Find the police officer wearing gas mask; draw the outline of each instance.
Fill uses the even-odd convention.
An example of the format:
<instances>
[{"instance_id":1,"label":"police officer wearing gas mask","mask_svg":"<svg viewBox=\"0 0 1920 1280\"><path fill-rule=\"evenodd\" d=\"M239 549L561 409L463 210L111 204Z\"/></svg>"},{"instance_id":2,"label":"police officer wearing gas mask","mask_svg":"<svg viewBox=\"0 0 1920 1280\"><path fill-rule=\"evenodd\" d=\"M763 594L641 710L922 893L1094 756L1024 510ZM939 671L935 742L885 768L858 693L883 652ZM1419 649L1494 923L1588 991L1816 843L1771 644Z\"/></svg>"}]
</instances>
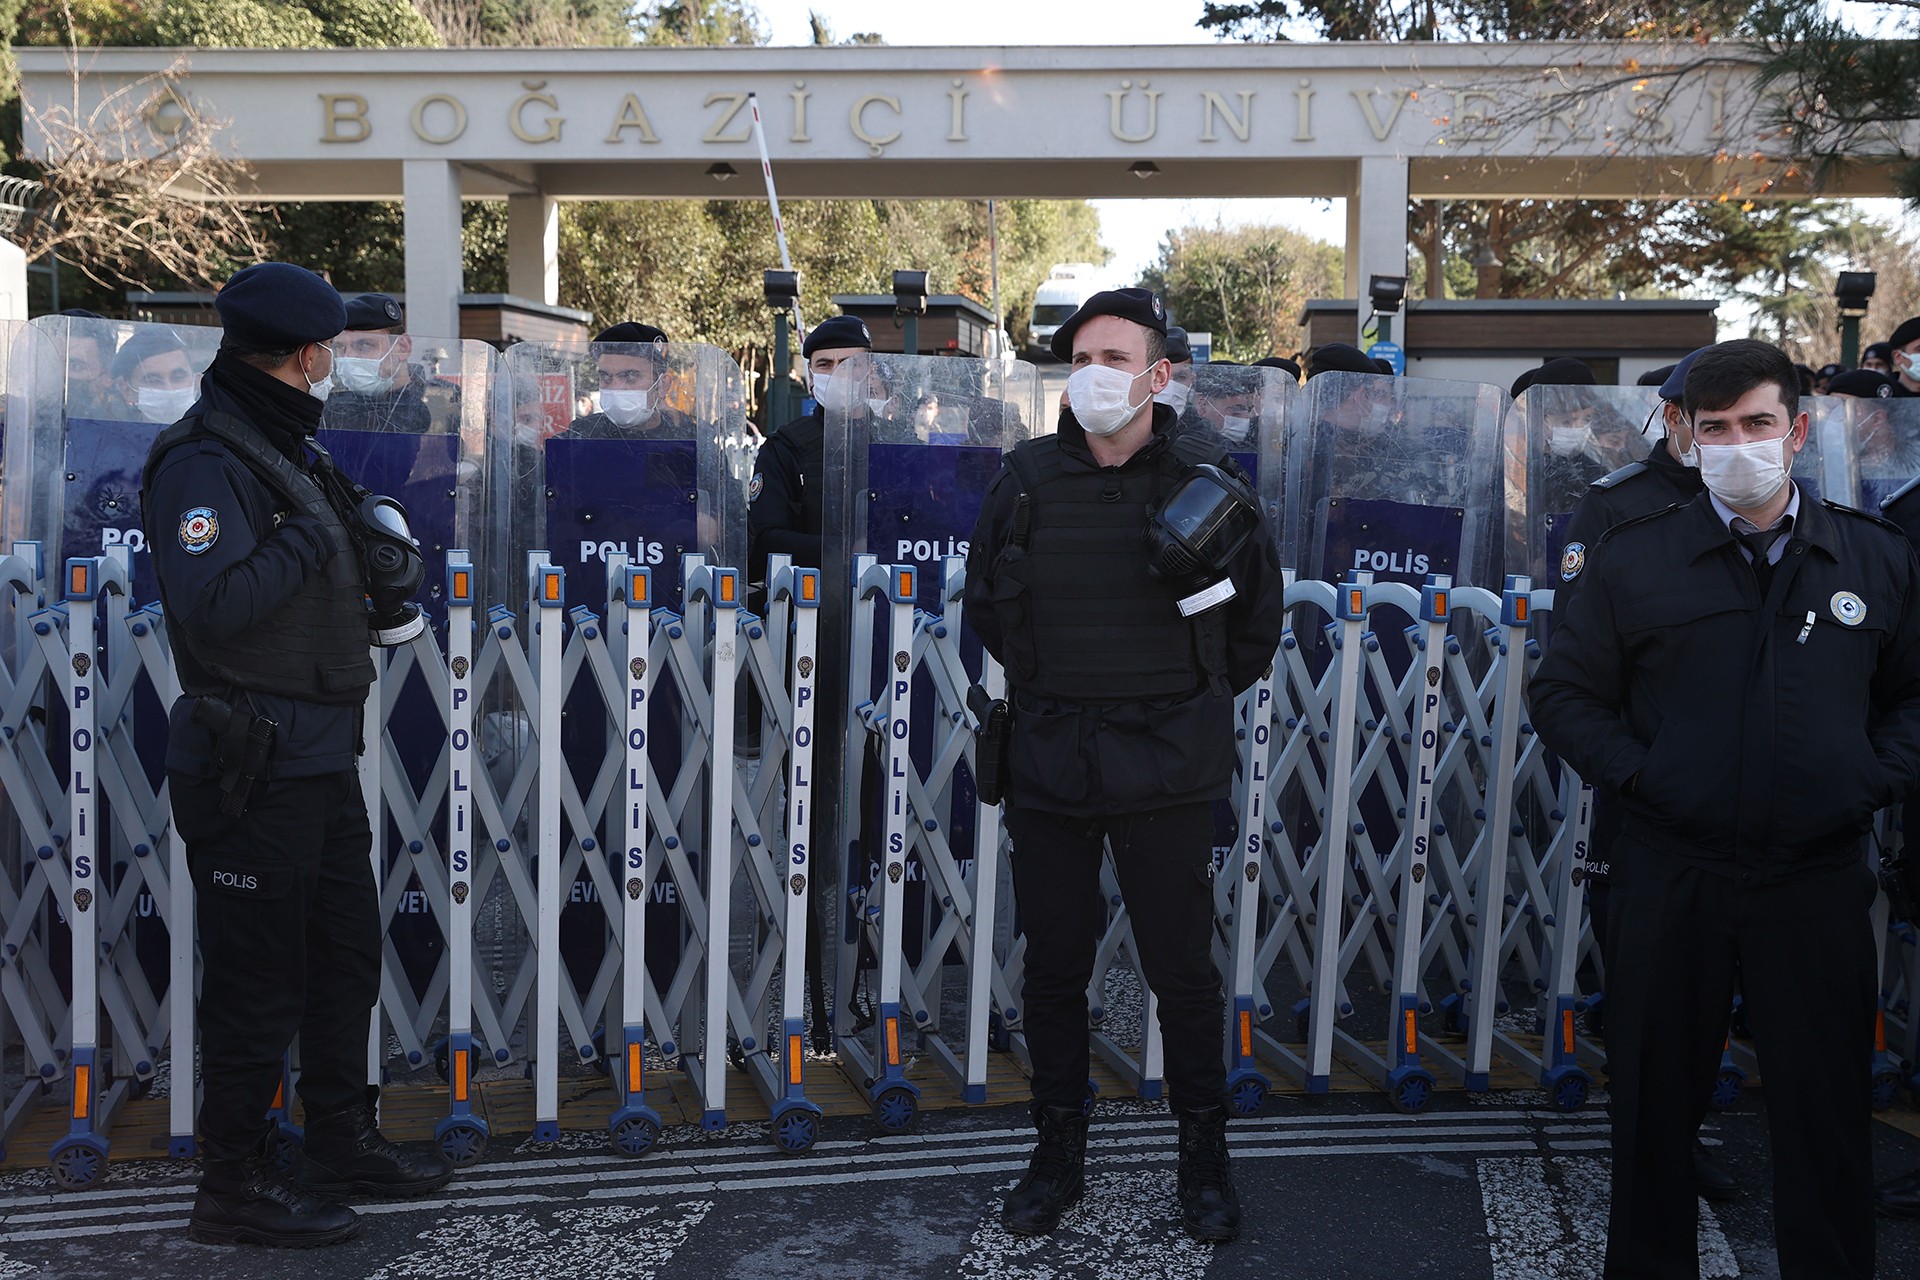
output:
<instances>
[{"instance_id":1,"label":"police officer wearing gas mask","mask_svg":"<svg viewBox=\"0 0 1920 1280\"><path fill-rule=\"evenodd\" d=\"M871 375L872 338L864 322L853 316L834 316L809 331L802 346L816 408L782 425L758 452L749 489L750 576L757 580L765 571L765 558L771 554L789 554L797 565L821 567L825 424L827 411L858 417L886 405L886 392Z\"/></svg>"},{"instance_id":2,"label":"police officer wearing gas mask","mask_svg":"<svg viewBox=\"0 0 1920 1280\"><path fill-rule=\"evenodd\" d=\"M1876 885L1862 848L1875 814L1920 784L1920 565L1895 526L1805 493L1788 474L1809 429L1792 364L1776 347L1741 339L1695 354L1682 391L1704 494L1608 530L1589 556L1531 684L1531 719L1544 741L1623 812L1612 867L1607 1037L1612 1103L1612 1197L1606 1275L1689 1276L1696 1272L1696 1187L1688 1151L1717 1070L1737 973L1768 1087L1777 1251L1784 1280L1874 1276L1869 1059L1877 1004L1878 965L1869 911Z\"/></svg>"},{"instance_id":3,"label":"police officer wearing gas mask","mask_svg":"<svg viewBox=\"0 0 1920 1280\"><path fill-rule=\"evenodd\" d=\"M195 891L203 978L199 1005L203 1173L188 1230L199 1241L307 1247L351 1237L360 1223L336 1197L417 1195L445 1185L453 1170L440 1156L402 1151L379 1134L367 1071L368 1028L379 985L382 924L369 861L371 832L356 765L364 734L360 710L374 674L369 639L417 633L418 611L393 598L418 587L418 562L399 512L338 475L314 440L336 358L327 343L346 325L340 295L310 270L267 262L239 271L216 297L224 337L194 406L156 440L146 466L142 505L182 695L171 709L166 763L176 832L184 842ZM306 1145L290 1176L275 1166L268 1116L285 1054L297 1035Z\"/></svg>"},{"instance_id":4,"label":"police officer wearing gas mask","mask_svg":"<svg viewBox=\"0 0 1920 1280\"><path fill-rule=\"evenodd\" d=\"M966 606L985 647L1007 668L1011 717L1004 790L1015 892L1026 937L1024 1007L1038 1141L1026 1176L1003 1204L1002 1222L1016 1234L1050 1233L1083 1193L1087 1120L1081 1112L1089 1065L1088 987L1105 914L1099 888L1103 848L1109 844L1144 971L1158 1001L1172 1107L1179 1119L1179 1212L1187 1232L1202 1240L1228 1241L1238 1234L1239 1207L1228 1169L1223 1055L1224 999L1212 957L1214 802L1227 796L1235 765L1234 698L1270 666L1282 628L1283 583L1270 529L1217 434L1177 429L1174 409L1153 399L1169 382L1163 305L1146 289L1097 293L1058 329L1052 349L1073 368L1056 433L1019 445L988 490L969 549Z\"/></svg>"}]
</instances>

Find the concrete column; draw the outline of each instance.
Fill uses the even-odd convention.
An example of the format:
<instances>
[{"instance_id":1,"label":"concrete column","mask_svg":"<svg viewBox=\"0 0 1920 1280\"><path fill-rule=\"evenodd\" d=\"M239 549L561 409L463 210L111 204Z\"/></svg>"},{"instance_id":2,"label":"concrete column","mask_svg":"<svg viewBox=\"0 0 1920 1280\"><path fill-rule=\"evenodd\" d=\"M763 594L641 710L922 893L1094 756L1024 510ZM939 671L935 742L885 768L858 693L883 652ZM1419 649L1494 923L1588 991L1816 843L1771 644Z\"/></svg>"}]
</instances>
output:
<instances>
[{"instance_id":1,"label":"concrete column","mask_svg":"<svg viewBox=\"0 0 1920 1280\"><path fill-rule=\"evenodd\" d=\"M1348 295L1359 300L1359 324L1364 326L1368 313L1367 284L1372 275L1406 275L1408 257L1408 231L1409 165L1407 159L1395 157L1364 157L1356 162L1356 182L1347 207L1346 280Z\"/></svg>"},{"instance_id":2,"label":"concrete column","mask_svg":"<svg viewBox=\"0 0 1920 1280\"><path fill-rule=\"evenodd\" d=\"M508 197L508 293L548 305L557 305L559 296L559 227L558 202L538 192Z\"/></svg>"},{"instance_id":3,"label":"concrete column","mask_svg":"<svg viewBox=\"0 0 1920 1280\"><path fill-rule=\"evenodd\" d=\"M461 208L459 172L453 163L445 160L408 160L403 162L404 239L407 322L410 332L436 337L459 336L458 295L462 292Z\"/></svg>"}]
</instances>

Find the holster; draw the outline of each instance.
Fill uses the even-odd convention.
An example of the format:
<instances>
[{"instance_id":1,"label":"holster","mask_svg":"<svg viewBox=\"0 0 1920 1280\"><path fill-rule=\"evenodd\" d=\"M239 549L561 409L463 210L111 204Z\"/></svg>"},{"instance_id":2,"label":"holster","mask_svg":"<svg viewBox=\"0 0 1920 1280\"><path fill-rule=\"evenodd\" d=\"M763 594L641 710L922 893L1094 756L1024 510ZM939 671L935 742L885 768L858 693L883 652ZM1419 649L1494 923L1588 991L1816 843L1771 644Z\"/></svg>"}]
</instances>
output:
<instances>
[{"instance_id":1,"label":"holster","mask_svg":"<svg viewBox=\"0 0 1920 1280\"><path fill-rule=\"evenodd\" d=\"M277 722L265 716L250 714L213 695L202 695L196 698L191 719L214 733L216 766L220 771L222 797L221 812L230 817L244 815L252 786L266 771L277 731Z\"/></svg>"},{"instance_id":2,"label":"holster","mask_svg":"<svg viewBox=\"0 0 1920 1280\"><path fill-rule=\"evenodd\" d=\"M969 709L979 724L975 737L974 773L977 793L983 802L996 805L1002 802L1008 785L1009 748L1012 720L1010 704L1004 699L991 699L981 685L970 686L967 697Z\"/></svg>"}]
</instances>

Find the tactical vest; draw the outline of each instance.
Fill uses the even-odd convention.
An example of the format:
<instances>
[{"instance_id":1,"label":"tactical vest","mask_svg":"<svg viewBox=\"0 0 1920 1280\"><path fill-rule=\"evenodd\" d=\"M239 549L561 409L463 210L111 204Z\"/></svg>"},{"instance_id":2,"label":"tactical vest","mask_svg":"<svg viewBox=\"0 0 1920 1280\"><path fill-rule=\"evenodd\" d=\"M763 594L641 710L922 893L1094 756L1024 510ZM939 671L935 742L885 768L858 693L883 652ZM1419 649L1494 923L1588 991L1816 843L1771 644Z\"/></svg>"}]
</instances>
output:
<instances>
[{"instance_id":1,"label":"tactical vest","mask_svg":"<svg viewBox=\"0 0 1920 1280\"><path fill-rule=\"evenodd\" d=\"M1150 464L1113 471L1071 469L1055 435L1023 443L1008 458L1020 485L1011 540L996 562L994 596L1014 683L1023 691L1047 698L1095 703L1186 697L1209 683L1225 688L1226 657L1224 624L1218 607L1188 620L1176 604L1192 587L1151 577L1144 535L1151 510L1196 463L1227 461L1225 444L1207 434L1181 433Z\"/></svg>"},{"instance_id":2,"label":"tactical vest","mask_svg":"<svg viewBox=\"0 0 1920 1280\"><path fill-rule=\"evenodd\" d=\"M195 637L178 625L168 627L170 645L191 657L192 663L176 663L185 693L231 696L235 688L323 705L354 706L361 704L376 672L370 657L365 591L357 555L350 550L334 556L319 573L306 575L299 589L271 615L243 633L221 641ZM191 439L209 437L220 441L289 510L330 527L340 545L351 545L343 522L317 481L243 422L227 414L215 413L183 420L162 432L151 450L142 481L143 509L153 514L145 499L157 464L168 450ZM161 591L163 608L173 617L163 581Z\"/></svg>"}]
</instances>

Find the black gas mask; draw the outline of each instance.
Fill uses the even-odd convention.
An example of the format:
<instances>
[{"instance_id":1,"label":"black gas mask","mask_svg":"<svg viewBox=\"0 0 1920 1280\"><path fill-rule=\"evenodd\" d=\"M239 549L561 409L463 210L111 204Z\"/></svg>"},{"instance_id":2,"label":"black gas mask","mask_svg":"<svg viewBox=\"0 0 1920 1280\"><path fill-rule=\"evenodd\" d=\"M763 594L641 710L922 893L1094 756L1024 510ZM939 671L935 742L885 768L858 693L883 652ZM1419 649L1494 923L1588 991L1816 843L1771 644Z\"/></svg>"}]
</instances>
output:
<instances>
[{"instance_id":1,"label":"black gas mask","mask_svg":"<svg viewBox=\"0 0 1920 1280\"><path fill-rule=\"evenodd\" d=\"M1179 603L1183 615L1190 616L1231 599L1235 592L1227 569L1259 524L1257 500L1246 484L1225 469L1213 464L1198 464L1180 479L1164 502L1150 512L1146 533L1151 576L1193 590Z\"/></svg>"},{"instance_id":2,"label":"black gas mask","mask_svg":"<svg viewBox=\"0 0 1920 1280\"><path fill-rule=\"evenodd\" d=\"M402 505L390 497L366 494L357 506L356 532L367 578L366 589L371 605L369 625L373 645L389 648L406 643L424 631L426 621L422 608L412 601L424 581L424 561Z\"/></svg>"}]
</instances>

